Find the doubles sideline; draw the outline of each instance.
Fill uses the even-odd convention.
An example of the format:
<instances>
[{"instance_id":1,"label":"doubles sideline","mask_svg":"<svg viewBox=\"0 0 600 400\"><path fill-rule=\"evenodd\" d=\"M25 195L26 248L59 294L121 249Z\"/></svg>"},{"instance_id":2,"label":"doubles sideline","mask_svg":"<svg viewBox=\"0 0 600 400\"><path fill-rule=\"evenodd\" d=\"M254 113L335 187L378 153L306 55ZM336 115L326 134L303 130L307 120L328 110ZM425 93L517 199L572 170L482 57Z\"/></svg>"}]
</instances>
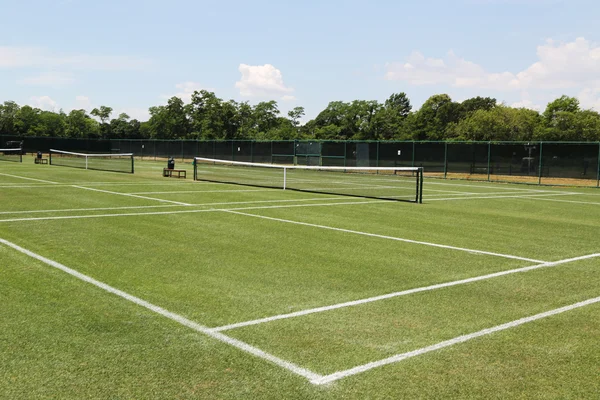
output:
<instances>
[{"instance_id":1,"label":"doubles sideline","mask_svg":"<svg viewBox=\"0 0 600 400\"><path fill-rule=\"evenodd\" d=\"M297 375L303 376L311 381L322 378L322 376L259 349L246 343L217 332L213 332L208 328L184 317L125 292L52 260L30 251L4 239L0 238L0 243L52 267L62 271L82 281L86 282L107 292L113 294L181 324L185 326L219 341L230 345L258 357L271 362Z\"/></svg>"}]
</instances>

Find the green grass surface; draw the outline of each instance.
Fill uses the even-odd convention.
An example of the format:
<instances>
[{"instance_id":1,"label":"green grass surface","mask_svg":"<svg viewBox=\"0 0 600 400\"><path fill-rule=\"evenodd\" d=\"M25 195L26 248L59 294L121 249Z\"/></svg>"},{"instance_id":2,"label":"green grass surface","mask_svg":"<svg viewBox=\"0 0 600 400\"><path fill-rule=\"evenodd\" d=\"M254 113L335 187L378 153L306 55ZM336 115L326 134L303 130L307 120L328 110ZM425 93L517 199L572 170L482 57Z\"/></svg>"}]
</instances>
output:
<instances>
[{"instance_id":1,"label":"green grass surface","mask_svg":"<svg viewBox=\"0 0 600 400\"><path fill-rule=\"evenodd\" d=\"M23 164L0 162L0 238L203 325L211 328L530 266L536 262L465 251L469 249L543 261L556 261L600 252L600 191L592 189L539 187L426 179L423 205L418 204L174 179L161 177L162 163L136 161L135 175L38 165L25 156ZM0 398L117 398L121 399L164 398L356 399L415 398L596 398L600 390L600 349L600 303L593 304L345 378L326 385L314 385L305 378L82 281L0 243ZM348 307L227 330L225 334L320 375L330 374L515 320L600 296L600 257ZM426 243L458 247L465 250L433 247ZM332 177L325 177L319 183L328 188ZM178 163L177 168L186 168L191 177L191 165ZM412 244L395 238L425 242Z\"/></svg>"}]
</instances>

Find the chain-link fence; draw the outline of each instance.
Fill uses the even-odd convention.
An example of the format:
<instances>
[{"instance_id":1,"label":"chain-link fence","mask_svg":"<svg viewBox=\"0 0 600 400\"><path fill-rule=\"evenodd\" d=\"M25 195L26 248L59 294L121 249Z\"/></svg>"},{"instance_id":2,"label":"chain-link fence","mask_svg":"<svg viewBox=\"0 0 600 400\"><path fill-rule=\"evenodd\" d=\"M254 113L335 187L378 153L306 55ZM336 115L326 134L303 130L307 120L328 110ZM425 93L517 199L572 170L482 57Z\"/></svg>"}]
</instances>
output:
<instances>
[{"instance_id":1,"label":"chain-link fence","mask_svg":"<svg viewBox=\"0 0 600 400\"><path fill-rule=\"evenodd\" d=\"M172 157L184 161L191 160L196 156L240 161L268 163L334 166L411 167L423 167L426 176L434 177L541 184L587 186L600 187L600 142L459 142L327 141L307 140L285 141L256 141L246 140L224 141L122 139L89 139L1 136L0 147L9 141L24 141L24 152L33 153L39 151L47 152L51 148L62 150L95 153L133 153L135 157L152 160L165 160Z\"/></svg>"}]
</instances>

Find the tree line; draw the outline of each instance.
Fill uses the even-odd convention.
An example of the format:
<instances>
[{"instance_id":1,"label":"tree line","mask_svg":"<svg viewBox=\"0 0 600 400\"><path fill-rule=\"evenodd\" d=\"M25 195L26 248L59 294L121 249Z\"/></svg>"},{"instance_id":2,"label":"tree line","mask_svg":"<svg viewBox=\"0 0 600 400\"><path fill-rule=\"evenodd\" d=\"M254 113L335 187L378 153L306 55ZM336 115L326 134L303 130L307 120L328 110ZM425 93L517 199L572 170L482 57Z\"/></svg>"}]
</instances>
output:
<instances>
[{"instance_id":1,"label":"tree line","mask_svg":"<svg viewBox=\"0 0 600 400\"><path fill-rule=\"evenodd\" d=\"M123 113L113 118L113 109L108 106L95 107L89 114L83 109L73 110L68 113L47 111L7 101L0 105L0 135L37 136L83 138L124 138L228 140L237 139L276 140L307 139L350 140L440 140L523 141L534 140L557 141L600 141L600 113L582 108L577 98L563 96L549 103L542 113L530 109L509 107L490 97L474 97L461 102L454 102L448 94L434 94L417 110L413 111L410 101L405 93L393 93L385 102L357 100L351 102L333 101L313 119L303 124L301 120L305 113L304 107L296 107L285 115L280 112L276 101L267 101L252 105L247 102L220 99L212 92L201 90L193 93L190 103L186 104L178 97L171 97L165 105L149 107L149 121L138 121Z\"/></svg>"}]
</instances>

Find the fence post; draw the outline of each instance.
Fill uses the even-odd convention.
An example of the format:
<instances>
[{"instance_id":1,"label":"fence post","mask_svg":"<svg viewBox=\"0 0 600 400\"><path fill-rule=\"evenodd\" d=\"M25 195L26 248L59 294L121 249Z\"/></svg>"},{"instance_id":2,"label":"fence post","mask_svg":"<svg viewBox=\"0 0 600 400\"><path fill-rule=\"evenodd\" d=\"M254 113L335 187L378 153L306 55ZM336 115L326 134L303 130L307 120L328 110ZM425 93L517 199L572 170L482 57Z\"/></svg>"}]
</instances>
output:
<instances>
[{"instance_id":1,"label":"fence post","mask_svg":"<svg viewBox=\"0 0 600 400\"><path fill-rule=\"evenodd\" d=\"M380 142L378 139L376 149L376 167L379 167L379 152Z\"/></svg>"},{"instance_id":2,"label":"fence post","mask_svg":"<svg viewBox=\"0 0 600 400\"><path fill-rule=\"evenodd\" d=\"M488 147L487 166L487 170L488 176L487 180L489 183L491 176L491 141L489 141L488 143Z\"/></svg>"},{"instance_id":3,"label":"fence post","mask_svg":"<svg viewBox=\"0 0 600 400\"><path fill-rule=\"evenodd\" d=\"M598 142L598 148L599 146L598 153L598 164L597 181L597 187L600 187L600 142Z\"/></svg>"},{"instance_id":4,"label":"fence post","mask_svg":"<svg viewBox=\"0 0 600 400\"><path fill-rule=\"evenodd\" d=\"M273 141L272 139L270 143L271 145L271 153L270 151L271 157L271 162L269 163L273 164Z\"/></svg>"},{"instance_id":5,"label":"fence post","mask_svg":"<svg viewBox=\"0 0 600 400\"><path fill-rule=\"evenodd\" d=\"M412 156L411 167L414 167L415 165L415 142L413 139L412 146Z\"/></svg>"},{"instance_id":6,"label":"fence post","mask_svg":"<svg viewBox=\"0 0 600 400\"><path fill-rule=\"evenodd\" d=\"M540 141L540 151L539 155L540 159L539 162L539 169L538 174L539 178L538 181L538 185L541 185L542 174L543 162L543 141Z\"/></svg>"},{"instance_id":7,"label":"fence post","mask_svg":"<svg viewBox=\"0 0 600 400\"><path fill-rule=\"evenodd\" d=\"M444 143L445 147L444 164L444 179L448 178L447 177L447 173L448 153L448 144L447 139Z\"/></svg>"},{"instance_id":8,"label":"fence post","mask_svg":"<svg viewBox=\"0 0 600 400\"><path fill-rule=\"evenodd\" d=\"M184 161L184 140L181 140L181 158L183 164Z\"/></svg>"}]
</instances>

